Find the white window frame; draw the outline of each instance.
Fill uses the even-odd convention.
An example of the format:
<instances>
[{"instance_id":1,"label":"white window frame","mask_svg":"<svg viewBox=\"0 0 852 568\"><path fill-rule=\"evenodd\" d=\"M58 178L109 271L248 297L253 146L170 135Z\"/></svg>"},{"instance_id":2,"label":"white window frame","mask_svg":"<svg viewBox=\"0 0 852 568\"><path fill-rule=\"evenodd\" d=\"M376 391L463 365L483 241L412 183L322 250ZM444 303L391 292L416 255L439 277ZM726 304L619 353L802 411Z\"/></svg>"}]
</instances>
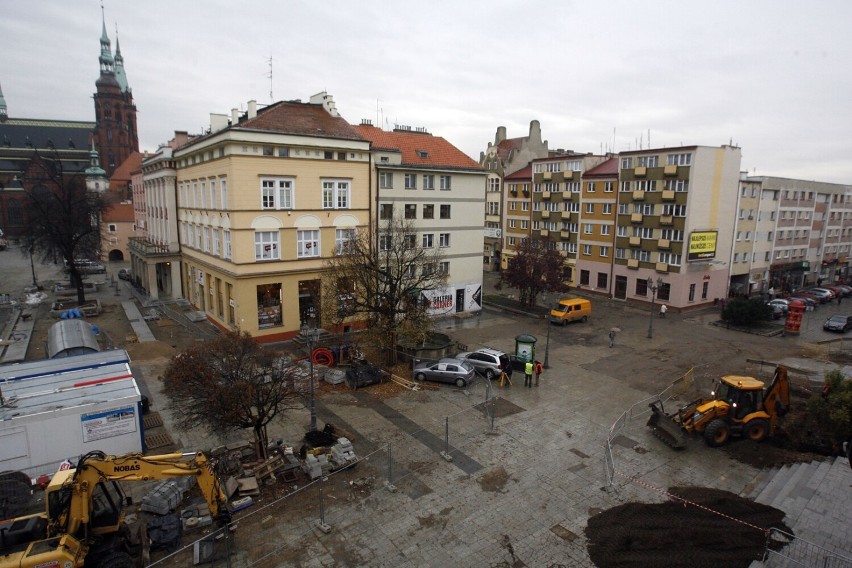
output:
<instances>
[{"instance_id":1,"label":"white window frame","mask_svg":"<svg viewBox=\"0 0 852 568\"><path fill-rule=\"evenodd\" d=\"M404 173L404 189L409 190L417 190L417 174L413 173Z\"/></svg>"},{"instance_id":2,"label":"white window frame","mask_svg":"<svg viewBox=\"0 0 852 568\"><path fill-rule=\"evenodd\" d=\"M435 190L434 179L435 175L431 174L423 174L423 190Z\"/></svg>"},{"instance_id":3,"label":"white window frame","mask_svg":"<svg viewBox=\"0 0 852 568\"><path fill-rule=\"evenodd\" d=\"M439 236L439 248L446 248L450 246L450 233L440 233Z\"/></svg>"},{"instance_id":4,"label":"white window frame","mask_svg":"<svg viewBox=\"0 0 852 568\"><path fill-rule=\"evenodd\" d=\"M258 261L280 260L280 232L276 230L274 231L255 231L255 260Z\"/></svg>"},{"instance_id":5,"label":"white window frame","mask_svg":"<svg viewBox=\"0 0 852 568\"><path fill-rule=\"evenodd\" d=\"M440 175L440 190L444 191L448 191L452 189L452 175Z\"/></svg>"},{"instance_id":6,"label":"white window frame","mask_svg":"<svg viewBox=\"0 0 852 568\"><path fill-rule=\"evenodd\" d=\"M320 229L297 230L297 258L315 258L320 257Z\"/></svg>"},{"instance_id":7,"label":"white window frame","mask_svg":"<svg viewBox=\"0 0 852 568\"><path fill-rule=\"evenodd\" d=\"M335 253L340 256L346 252L347 244L355 238L356 234L354 228L345 228L343 229L336 229L335 234Z\"/></svg>"},{"instance_id":8,"label":"white window frame","mask_svg":"<svg viewBox=\"0 0 852 568\"><path fill-rule=\"evenodd\" d=\"M227 178L220 178L220 192L221 196L220 205L220 209L225 210L228 208L228 197L227 182Z\"/></svg>"},{"instance_id":9,"label":"white window frame","mask_svg":"<svg viewBox=\"0 0 852 568\"><path fill-rule=\"evenodd\" d=\"M230 259L232 258L231 238L231 234L229 230L223 230L223 258Z\"/></svg>"},{"instance_id":10,"label":"white window frame","mask_svg":"<svg viewBox=\"0 0 852 568\"><path fill-rule=\"evenodd\" d=\"M265 177L261 179L261 209L266 210L291 210L295 208L295 178L289 177L273 178Z\"/></svg>"},{"instance_id":11,"label":"white window frame","mask_svg":"<svg viewBox=\"0 0 852 568\"><path fill-rule=\"evenodd\" d=\"M351 181L340 179L322 179L322 209L351 209Z\"/></svg>"}]
</instances>

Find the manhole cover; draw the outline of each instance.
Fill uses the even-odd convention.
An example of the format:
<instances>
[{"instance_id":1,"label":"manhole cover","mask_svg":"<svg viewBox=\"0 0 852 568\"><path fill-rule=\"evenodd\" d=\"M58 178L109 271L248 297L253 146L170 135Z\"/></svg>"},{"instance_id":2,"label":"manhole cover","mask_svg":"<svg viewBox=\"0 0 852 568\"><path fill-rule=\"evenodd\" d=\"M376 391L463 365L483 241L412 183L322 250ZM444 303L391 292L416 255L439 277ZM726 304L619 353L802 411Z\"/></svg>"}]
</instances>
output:
<instances>
[{"instance_id":1,"label":"manhole cover","mask_svg":"<svg viewBox=\"0 0 852 568\"><path fill-rule=\"evenodd\" d=\"M164 425L162 418L158 412L152 412L142 417L144 428L147 430L162 426Z\"/></svg>"},{"instance_id":2,"label":"manhole cover","mask_svg":"<svg viewBox=\"0 0 852 568\"><path fill-rule=\"evenodd\" d=\"M152 449L168 446L173 444L173 441L167 432L157 432L153 433L146 433L145 438L146 445L149 450Z\"/></svg>"}]
</instances>

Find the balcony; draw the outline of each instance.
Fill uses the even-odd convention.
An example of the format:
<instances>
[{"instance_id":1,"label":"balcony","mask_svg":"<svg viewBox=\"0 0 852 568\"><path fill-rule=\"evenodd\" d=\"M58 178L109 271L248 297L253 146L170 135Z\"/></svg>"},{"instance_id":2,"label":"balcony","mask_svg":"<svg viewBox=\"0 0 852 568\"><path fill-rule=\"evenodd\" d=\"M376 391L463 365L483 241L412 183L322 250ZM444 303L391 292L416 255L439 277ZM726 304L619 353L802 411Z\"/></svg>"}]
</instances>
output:
<instances>
[{"instance_id":1,"label":"balcony","mask_svg":"<svg viewBox=\"0 0 852 568\"><path fill-rule=\"evenodd\" d=\"M542 199L550 199L551 197L551 192L547 191L543 191L541 195Z\"/></svg>"},{"instance_id":2,"label":"balcony","mask_svg":"<svg viewBox=\"0 0 852 568\"><path fill-rule=\"evenodd\" d=\"M549 230L545 229L541 229L543 230L540 230L540 235L541 237L545 237L549 236Z\"/></svg>"},{"instance_id":3,"label":"balcony","mask_svg":"<svg viewBox=\"0 0 852 568\"><path fill-rule=\"evenodd\" d=\"M643 201L645 198L645 192L641 190L637 190L632 192L632 197L634 201Z\"/></svg>"},{"instance_id":4,"label":"balcony","mask_svg":"<svg viewBox=\"0 0 852 568\"><path fill-rule=\"evenodd\" d=\"M641 237L637 236L633 236L629 237L629 245L632 246L636 247L641 246L641 241L642 241Z\"/></svg>"},{"instance_id":5,"label":"balcony","mask_svg":"<svg viewBox=\"0 0 852 568\"><path fill-rule=\"evenodd\" d=\"M639 260L637 259L628 259L627 262L627 267L631 269L638 269L639 267Z\"/></svg>"},{"instance_id":6,"label":"balcony","mask_svg":"<svg viewBox=\"0 0 852 568\"><path fill-rule=\"evenodd\" d=\"M546 210L542 210L544 211L541 211L541 218L546 219L550 218L550 211Z\"/></svg>"},{"instance_id":7,"label":"balcony","mask_svg":"<svg viewBox=\"0 0 852 568\"><path fill-rule=\"evenodd\" d=\"M571 235L571 232L566 230L562 230L560 233L561 238L564 239L569 239Z\"/></svg>"},{"instance_id":8,"label":"balcony","mask_svg":"<svg viewBox=\"0 0 852 568\"><path fill-rule=\"evenodd\" d=\"M655 270L658 272L663 273L667 273L668 271L668 263L661 262L657 262L655 266Z\"/></svg>"},{"instance_id":9,"label":"balcony","mask_svg":"<svg viewBox=\"0 0 852 568\"><path fill-rule=\"evenodd\" d=\"M128 240L128 247L130 251L135 253L139 256L146 257L167 256L178 254L180 251L176 242L173 247L167 245L155 244L143 238L137 237L130 237Z\"/></svg>"},{"instance_id":10,"label":"balcony","mask_svg":"<svg viewBox=\"0 0 852 568\"><path fill-rule=\"evenodd\" d=\"M634 169L634 176L637 177L642 177L646 176L647 172L647 168L643 166L639 166Z\"/></svg>"},{"instance_id":11,"label":"balcony","mask_svg":"<svg viewBox=\"0 0 852 568\"><path fill-rule=\"evenodd\" d=\"M658 248L663 249L670 249L671 247L671 241L668 239L660 239L658 242Z\"/></svg>"},{"instance_id":12,"label":"balcony","mask_svg":"<svg viewBox=\"0 0 852 568\"><path fill-rule=\"evenodd\" d=\"M672 225L673 223L673 216L671 215L661 215L660 218L660 224L663 225Z\"/></svg>"},{"instance_id":13,"label":"balcony","mask_svg":"<svg viewBox=\"0 0 852 568\"><path fill-rule=\"evenodd\" d=\"M548 181L552 179L552 172L543 172L542 177L543 180Z\"/></svg>"},{"instance_id":14,"label":"balcony","mask_svg":"<svg viewBox=\"0 0 852 568\"><path fill-rule=\"evenodd\" d=\"M642 223L643 221L644 215L641 213L632 213L630 219L632 224L633 223Z\"/></svg>"},{"instance_id":15,"label":"balcony","mask_svg":"<svg viewBox=\"0 0 852 568\"><path fill-rule=\"evenodd\" d=\"M673 164L669 165L664 166L664 175L669 176L673 176L677 175L677 165Z\"/></svg>"},{"instance_id":16,"label":"balcony","mask_svg":"<svg viewBox=\"0 0 852 568\"><path fill-rule=\"evenodd\" d=\"M674 201L675 199L675 191L671 190L663 190L662 193L662 199L665 201Z\"/></svg>"}]
</instances>

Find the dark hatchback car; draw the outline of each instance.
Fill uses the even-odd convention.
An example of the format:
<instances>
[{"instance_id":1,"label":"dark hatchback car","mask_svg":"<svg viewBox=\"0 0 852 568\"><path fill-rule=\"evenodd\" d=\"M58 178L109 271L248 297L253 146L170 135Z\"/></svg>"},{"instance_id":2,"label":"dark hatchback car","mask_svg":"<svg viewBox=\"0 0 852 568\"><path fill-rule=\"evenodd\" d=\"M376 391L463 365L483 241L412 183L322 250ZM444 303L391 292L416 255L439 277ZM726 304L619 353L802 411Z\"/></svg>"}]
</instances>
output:
<instances>
[{"instance_id":1,"label":"dark hatchback car","mask_svg":"<svg viewBox=\"0 0 852 568\"><path fill-rule=\"evenodd\" d=\"M435 362L427 362L416 365L413 372L414 379L418 381L426 380L454 384L461 388L467 387L471 382L476 374L474 368L470 363L452 358L445 358Z\"/></svg>"},{"instance_id":2,"label":"dark hatchback car","mask_svg":"<svg viewBox=\"0 0 852 568\"><path fill-rule=\"evenodd\" d=\"M823 325L824 330L829 331L836 331L844 333L850 329L852 329L852 316L844 315L833 315Z\"/></svg>"}]
</instances>

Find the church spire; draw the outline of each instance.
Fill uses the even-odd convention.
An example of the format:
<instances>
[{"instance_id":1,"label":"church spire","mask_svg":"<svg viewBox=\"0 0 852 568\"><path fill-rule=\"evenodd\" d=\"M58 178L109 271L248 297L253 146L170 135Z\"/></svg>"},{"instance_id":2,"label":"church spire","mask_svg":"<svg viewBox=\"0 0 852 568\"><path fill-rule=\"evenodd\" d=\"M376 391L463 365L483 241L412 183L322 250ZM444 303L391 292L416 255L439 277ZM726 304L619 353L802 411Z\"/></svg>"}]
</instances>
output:
<instances>
[{"instance_id":1,"label":"church spire","mask_svg":"<svg viewBox=\"0 0 852 568\"><path fill-rule=\"evenodd\" d=\"M7 119L7 107L2 91L2 86L0 86L0 121Z\"/></svg>"},{"instance_id":2,"label":"church spire","mask_svg":"<svg viewBox=\"0 0 852 568\"><path fill-rule=\"evenodd\" d=\"M130 90L127 79L120 48L117 24L116 26L116 50L114 59L115 63L115 71L116 79L123 93L125 93Z\"/></svg>"},{"instance_id":3,"label":"church spire","mask_svg":"<svg viewBox=\"0 0 852 568\"><path fill-rule=\"evenodd\" d=\"M114 60L111 51L111 43L106 31L103 7L102 5L102 35L100 39L101 51L100 58L99 56L101 74L112 74L114 71Z\"/></svg>"}]
</instances>

